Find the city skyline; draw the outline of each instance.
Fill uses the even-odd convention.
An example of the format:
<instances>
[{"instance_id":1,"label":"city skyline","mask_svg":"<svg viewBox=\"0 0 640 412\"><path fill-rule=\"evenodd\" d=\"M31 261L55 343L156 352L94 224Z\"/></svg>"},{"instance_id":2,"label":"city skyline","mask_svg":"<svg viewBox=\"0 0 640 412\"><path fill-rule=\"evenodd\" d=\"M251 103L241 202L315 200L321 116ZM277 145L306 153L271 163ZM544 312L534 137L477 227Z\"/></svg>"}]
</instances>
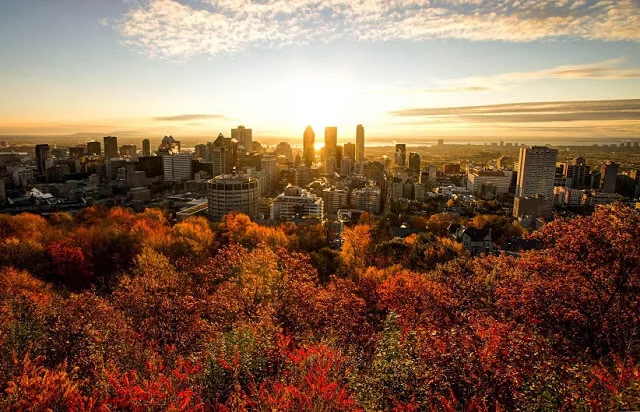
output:
<instances>
[{"instance_id":1,"label":"city skyline","mask_svg":"<svg viewBox=\"0 0 640 412\"><path fill-rule=\"evenodd\" d=\"M394 138L415 145L438 137L479 139L496 138L637 138L640 131L640 7L637 1L564 1L512 2L495 0L448 2L385 2L381 0L324 2L271 0L258 2L221 0L201 1L152 0L112 2L67 0L54 2L24 1L0 5L0 86L8 97L1 102L0 135L70 135L78 133L150 136L212 136L243 123L252 127L254 138L298 138L308 124L318 131L331 124L341 130L339 142L353 140L352 130L358 123L366 124L368 141L392 143Z\"/></svg>"}]
</instances>

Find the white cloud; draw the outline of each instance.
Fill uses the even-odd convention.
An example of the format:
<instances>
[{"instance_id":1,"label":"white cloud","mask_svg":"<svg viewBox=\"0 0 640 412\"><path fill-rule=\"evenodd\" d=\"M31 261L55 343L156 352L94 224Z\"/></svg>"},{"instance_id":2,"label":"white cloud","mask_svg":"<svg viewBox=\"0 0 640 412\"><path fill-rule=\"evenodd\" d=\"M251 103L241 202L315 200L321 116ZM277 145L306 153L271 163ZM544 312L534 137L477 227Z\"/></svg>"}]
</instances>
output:
<instances>
[{"instance_id":1,"label":"white cloud","mask_svg":"<svg viewBox=\"0 0 640 412\"><path fill-rule=\"evenodd\" d=\"M547 79L599 79L603 80L622 79L635 79L640 78L640 68L621 68L620 65L624 62L623 58L581 65L567 65L546 69L534 71L501 73L496 75L471 77L436 82L443 86L444 90L458 89L459 90L472 90L478 87L478 90L499 89L506 88L521 83L532 81Z\"/></svg>"},{"instance_id":2,"label":"white cloud","mask_svg":"<svg viewBox=\"0 0 640 412\"><path fill-rule=\"evenodd\" d=\"M624 68L620 66L626 61L623 57L594 63L579 65L566 65L540 70L517 72L509 72L486 76L477 76L444 80L440 79L435 79L430 82L436 87L408 88L397 88L373 91L367 94L402 94L406 95L428 93L480 93L506 89L522 83L548 79L581 79L604 80L633 79L640 79L640 68Z\"/></svg>"},{"instance_id":3,"label":"white cloud","mask_svg":"<svg viewBox=\"0 0 640 412\"><path fill-rule=\"evenodd\" d=\"M634 0L202 0L191 0L188 4L173 0L144 0L123 16L118 27L126 43L154 57L172 59L183 59L196 55L214 55L233 52L252 46L272 47L347 39L372 41L401 39L416 40L439 38L525 42L548 38L566 37L610 41L640 41L640 8Z\"/></svg>"},{"instance_id":4,"label":"white cloud","mask_svg":"<svg viewBox=\"0 0 640 412\"><path fill-rule=\"evenodd\" d=\"M626 121L640 122L640 99L626 100L567 101L545 102L533 102L479 106L432 108L409 108L391 112L392 115L400 117L419 117L437 122L463 121L469 123L538 123L588 121L611 121L615 122Z\"/></svg>"}]
</instances>

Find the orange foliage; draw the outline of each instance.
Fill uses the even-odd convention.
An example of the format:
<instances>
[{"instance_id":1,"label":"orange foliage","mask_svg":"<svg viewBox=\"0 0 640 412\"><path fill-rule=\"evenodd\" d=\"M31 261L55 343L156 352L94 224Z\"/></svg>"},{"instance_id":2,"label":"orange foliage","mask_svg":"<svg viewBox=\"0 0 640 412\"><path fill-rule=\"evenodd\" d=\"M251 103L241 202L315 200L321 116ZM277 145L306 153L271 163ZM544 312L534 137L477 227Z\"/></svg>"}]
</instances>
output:
<instances>
[{"instance_id":1,"label":"orange foliage","mask_svg":"<svg viewBox=\"0 0 640 412\"><path fill-rule=\"evenodd\" d=\"M65 365L52 370L41 365L42 357L31 360L27 354L21 362L15 361L21 368L21 374L8 382L3 399L0 398L0 406L6 411L39 410L75 410L79 411L90 410L95 406L93 402L82 395L76 381L65 372Z\"/></svg>"},{"instance_id":2,"label":"orange foliage","mask_svg":"<svg viewBox=\"0 0 640 412\"><path fill-rule=\"evenodd\" d=\"M328 249L326 229L321 225L300 227L290 223L276 227L260 226L242 214L229 214L219 226L197 217L171 225L161 211L150 210L137 214L122 208L88 207L75 216L59 213L46 219L28 214L0 217L0 410L359 410L480 410L637 409L640 395L640 343L640 213L632 209L618 205L598 208L592 216L554 221L535 234L544 248L514 256L485 256L473 258L458 244L440 236L454 218L437 214L428 219L428 233L390 240L385 222L365 215L357 226L344 229L342 251ZM471 223L505 238L518 231L503 218L480 216ZM424 219L414 219L414 225L423 226Z\"/></svg>"},{"instance_id":3,"label":"orange foliage","mask_svg":"<svg viewBox=\"0 0 640 412\"><path fill-rule=\"evenodd\" d=\"M344 263L350 275L356 277L367 267L370 261L372 245L370 231L370 226L366 225L357 225L353 228L345 227L342 237L343 238L342 253Z\"/></svg>"}]
</instances>

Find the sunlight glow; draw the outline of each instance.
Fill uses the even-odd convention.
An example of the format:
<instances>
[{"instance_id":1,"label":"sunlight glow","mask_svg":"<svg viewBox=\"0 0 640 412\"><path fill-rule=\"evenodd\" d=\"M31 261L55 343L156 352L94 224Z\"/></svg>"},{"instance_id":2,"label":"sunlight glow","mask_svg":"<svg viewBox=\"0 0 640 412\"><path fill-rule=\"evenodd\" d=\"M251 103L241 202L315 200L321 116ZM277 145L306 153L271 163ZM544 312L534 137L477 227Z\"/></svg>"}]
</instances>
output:
<instances>
[{"instance_id":1,"label":"sunlight glow","mask_svg":"<svg viewBox=\"0 0 640 412\"><path fill-rule=\"evenodd\" d=\"M281 86L280 101L275 104L282 106L292 124L300 128L309 124L313 126L317 135L322 132L324 126L329 125L350 123L356 120L356 110L361 102L360 98L348 76L341 74L318 73L306 70L300 70L285 78Z\"/></svg>"}]
</instances>

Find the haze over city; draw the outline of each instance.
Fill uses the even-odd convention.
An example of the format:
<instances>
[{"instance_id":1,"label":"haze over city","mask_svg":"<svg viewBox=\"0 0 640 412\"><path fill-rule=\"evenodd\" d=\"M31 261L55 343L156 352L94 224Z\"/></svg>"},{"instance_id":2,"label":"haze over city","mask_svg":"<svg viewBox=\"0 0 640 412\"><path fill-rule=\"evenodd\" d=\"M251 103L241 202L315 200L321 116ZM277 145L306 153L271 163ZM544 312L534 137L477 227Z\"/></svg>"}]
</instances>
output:
<instances>
[{"instance_id":1,"label":"haze over city","mask_svg":"<svg viewBox=\"0 0 640 412\"><path fill-rule=\"evenodd\" d=\"M298 411L302 412L403 411L640 411L640 0L0 0L0 411Z\"/></svg>"},{"instance_id":2,"label":"haze over city","mask_svg":"<svg viewBox=\"0 0 640 412\"><path fill-rule=\"evenodd\" d=\"M262 140L300 138L307 124L318 130L333 124L339 128L339 141L353 140L356 124L366 124L369 142L390 143L397 139L416 145L443 137L483 141L487 139L582 139L619 140L640 135L640 4L636 1L511 1L507 0L415 1L208 0L44 1L27 0L0 4L0 90L0 136L68 135L97 133L139 137L184 136L214 136L239 124L248 124Z\"/></svg>"}]
</instances>

